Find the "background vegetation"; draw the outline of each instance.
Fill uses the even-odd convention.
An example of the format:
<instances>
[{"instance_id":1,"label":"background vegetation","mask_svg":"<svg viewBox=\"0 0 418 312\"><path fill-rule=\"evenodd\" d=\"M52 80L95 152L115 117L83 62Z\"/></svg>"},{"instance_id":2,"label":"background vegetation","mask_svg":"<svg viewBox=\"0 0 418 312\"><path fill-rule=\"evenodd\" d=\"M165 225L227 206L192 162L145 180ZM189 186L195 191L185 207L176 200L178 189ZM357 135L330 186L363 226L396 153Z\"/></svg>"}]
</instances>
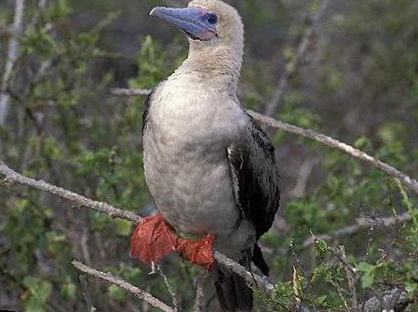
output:
<instances>
[{"instance_id":1,"label":"background vegetation","mask_svg":"<svg viewBox=\"0 0 418 312\"><path fill-rule=\"evenodd\" d=\"M104 201L145 216L155 210L144 182L140 138L143 97L127 98L110 95L113 87L150 88L170 74L187 55L187 43L182 34L146 14L156 5L184 5L186 1L27 0L24 12L23 32L19 37L19 54L6 88L0 92L10 96L10 108L4 125L0 126L1 159L16 170L28 176L42 179L97 200ZM340 152L281 131L272 135L281 163L283 198L282 209L272 229L261 241L272 270L271 280L276 284L274 297L257 292L258 308L273 311L361 311L367 307L361 304L373 297L381 299L395 289L402 293L403 304L396 305L397 311L418 311L418 230L417 197L392 178ZM418 5L415 0L335 0L330 2L295 72L288 81L287 92L277 107L277 119L322 132L349 143L415 177L418 173ZM70 263L74 258L101 269L113 272L169 303L171 297L159 274L149 275L150 269L129 258L131 224L123 220L112 220L98 213L68 208L73 204L32 189L3 182L0 186L0 309L35 311L96 311L152 311L149 306L120 289L79 274ZM241 12L246 28L246 51L239 96L246 107L265 113L277 88L277 82L289 63L295 60L299 43L312 28L312 18L320 9L321 1L234 0L230 2ZM194 279L199 270L173 257L164 261L163 267L174 289L179 307L186 311L191 310L195 294ZM15 0L0 1L0 76L8 62L7 47L12 37ZM341 230L357 222L360 217L371 219L371 224L345 236ZM412 213L411 221L384 225L380 218L398 216L405 212ZM332 238L306 245L312 235L328 234ZM209 312L216 308L212 295L204 299Z\"/></svg>"}]
</instances>

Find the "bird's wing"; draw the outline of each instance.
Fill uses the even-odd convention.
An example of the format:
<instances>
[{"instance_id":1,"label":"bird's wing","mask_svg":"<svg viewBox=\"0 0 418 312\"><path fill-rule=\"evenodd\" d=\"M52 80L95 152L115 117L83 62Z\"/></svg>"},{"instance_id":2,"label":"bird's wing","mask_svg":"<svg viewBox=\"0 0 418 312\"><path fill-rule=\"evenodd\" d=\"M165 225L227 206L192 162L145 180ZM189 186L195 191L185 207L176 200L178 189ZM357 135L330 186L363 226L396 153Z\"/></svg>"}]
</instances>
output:
<instances>
[{"instance_id":1,"label":"bird's wing","mask_svg":"<svg viewBox=\"0 0 418 312\"><path fill-rule=\"evenodd\" d=\"M256 239L269 230L272 225L275 214L279 207L280 196L279 187L279 176L275 150L266 133L258 127L252 119L247 132L240 143L231 145L227 150L231 173L231 177L236 204L240 209L242 218L252 221L256 230Z\"/></svg>"},{"instance_id":2,"label":"bird's wing","mask_svg":"<svg viewBox=\"0 0 418 312\"><path fill-rule=\"evenodd\" d=\"M247 133L244 133L243 140L236 144L231 145L227 149L231 175L231 179L236 203L240 210L242 219L250 220L254 225L256 232L256 241L253 249L252 260L260 269L265 275L269 275L269 269L264 259L260 248L257 243L258 239L271 227L280 204L279 175L276 157L275 150L266 133L259 128L250 116L250 123Z\"/></svg>"}]
</instances>

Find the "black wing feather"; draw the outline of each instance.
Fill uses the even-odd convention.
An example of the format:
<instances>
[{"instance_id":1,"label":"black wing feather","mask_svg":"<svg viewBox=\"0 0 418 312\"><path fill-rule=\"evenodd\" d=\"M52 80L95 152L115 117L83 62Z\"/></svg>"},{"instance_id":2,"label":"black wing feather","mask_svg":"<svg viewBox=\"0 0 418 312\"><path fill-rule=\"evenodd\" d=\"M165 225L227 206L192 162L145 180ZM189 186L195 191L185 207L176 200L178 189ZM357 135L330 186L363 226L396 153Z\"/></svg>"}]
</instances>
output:
<instances>
[{"instance_id":1,"label":"black wing feather","mask_svg":"<svg viewBox=\"0 0 418 312\"><path fill-rule=\"evenodd\" d=\"M231 178L236 202L241 212L242 219L250 220L254 224L256 232L256 241L271 227L280 203L279 176L275 150L266 133L258 127L251 118L251 123L248 129L248 133L244 136L243 140L238 143L233 145L228 148L228 155L231 171ZM268 268L262 256L261 250L255 245L253 255L253 261L267 276Z\"/></svg>"}]
</instances>

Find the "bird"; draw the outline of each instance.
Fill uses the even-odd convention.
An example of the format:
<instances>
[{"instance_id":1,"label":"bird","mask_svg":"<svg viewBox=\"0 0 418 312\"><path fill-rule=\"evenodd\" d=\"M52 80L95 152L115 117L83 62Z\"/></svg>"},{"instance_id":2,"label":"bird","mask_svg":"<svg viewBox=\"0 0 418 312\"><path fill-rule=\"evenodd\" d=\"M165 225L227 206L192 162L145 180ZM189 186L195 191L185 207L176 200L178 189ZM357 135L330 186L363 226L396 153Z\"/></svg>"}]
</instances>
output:
<instances>
[{"instance_id":1,"label":"bird","mask_svg":"<svg viewBox=\"0 0 418 312\"><path fill-rule=\"evenodd\" d=\"M255 122L240 103L237 96L244 49L244 27L240 16L236 9L221 0L193 0L184 8L156 7L149 13L175 26L186 34L189 44L188 57L168 78L157 85L147 98L143 118L142 138L144 171L147 185L158 209L159 214L144 219L134 230L131 240L131 255L146 263L156 263L172 252L177 252L185 259L204 267L212 272L215 280L215 286L222 311L253 311L253 296L251 290L240 276L217 265L214 259L214 248L251 270L251 261L264 275L268 275L269 269L258 243L259 238L270 229L280 205L279 170L275 149L267 135Z\"/></svg>"}]
</instances>

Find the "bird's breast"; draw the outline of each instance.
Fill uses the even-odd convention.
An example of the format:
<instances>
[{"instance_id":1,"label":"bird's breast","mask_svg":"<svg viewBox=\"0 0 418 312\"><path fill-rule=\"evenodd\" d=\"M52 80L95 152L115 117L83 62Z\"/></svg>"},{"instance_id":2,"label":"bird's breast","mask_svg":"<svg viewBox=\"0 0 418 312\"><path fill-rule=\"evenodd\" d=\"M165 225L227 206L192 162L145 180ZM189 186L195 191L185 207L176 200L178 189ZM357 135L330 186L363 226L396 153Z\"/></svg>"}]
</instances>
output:
<instances>
[{"instance_id":1,"label":"bird's breast","mask_svg":"<svg viewBox=\"0 0 418 312\"><path fill-rule=\"evenodd\" d=\"M227 236L234 228L238 220L239 214L234 200L230 177L229 165L227 160L226 149L235 140L239 130L240 120L235 120L227 106L223 112L218 108L211 107L208 103L196 103L206 97L202 97L177 94L177 97L159 95L151 105L147 126L144 135L144 163L146 180L151 193L159 209L170 223L180 232L203 234L210 232L219 236Z\"/></svg>"},{"instance_id":2,"label":"bird's breast","mask_svg":"<svg viewBox=\"0 0 418 312\"><path fill-rule=\"evenodd\" d=\"M235 205L229 178L229 167L222 154L221 148L216 149L216 143L206 149L200 145L182 141L176 141L172 138L159 135L150 134L148 139L144 138L144 163L146 180L151 193L158 207L170 223L181 232L202 234L209 232L219 234L225 229L230 228L236 221L238 216Z\"/></svg>"}]
</instances>

